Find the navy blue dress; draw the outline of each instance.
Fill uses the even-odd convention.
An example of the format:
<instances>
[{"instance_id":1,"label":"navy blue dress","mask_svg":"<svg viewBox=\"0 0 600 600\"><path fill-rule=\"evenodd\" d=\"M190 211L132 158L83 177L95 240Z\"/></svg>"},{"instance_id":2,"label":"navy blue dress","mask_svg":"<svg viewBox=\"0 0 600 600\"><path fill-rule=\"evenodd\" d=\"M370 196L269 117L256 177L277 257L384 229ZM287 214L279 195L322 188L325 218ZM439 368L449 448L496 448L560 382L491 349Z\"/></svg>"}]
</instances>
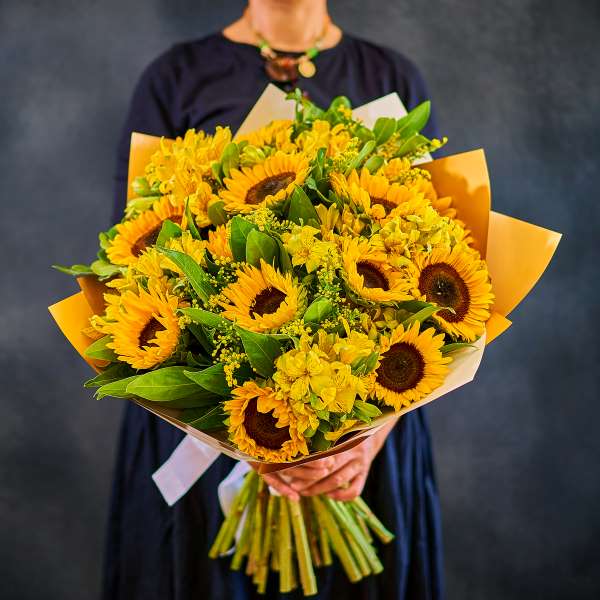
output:
<instances>
[{"instance_id":1,"label":"navy blue dress","mask_svg":"<svg viewBox=\"0 0 600 600\"><path fill-rule=\"evenodd\" d=\"M184 434L132 403L126 404L117 455L107 535L102 597L106 600L246 600L257 596L249 577L229 571L229 558L210 560L206 555L223 518L215 490L236 462L222 455L184 497L170 509L150 477L180 442ZM430 438L423 411L416 410L402 418L373 462L363 496L379 517L398 537L390 544L379 548L385 571L352 585L339 565L318 570L319 598L357 598L373 600L440 599L443 595L443 575L440 512L434 477ZM129 140L132 131L174 137L191 127L212 131L217 124L229 124L234 132L269 81L264 71L264 62L255 46L232 42L219 33L175 46L152 63L143 74L135 90L118 151L115 203L115 221L120 220L125 202ZM336 95L347 95L355 107L388 93L396 91L409 109L429 97L417 68L401 54L346 34L336 47L323 51L315 60L317 74L299 84L318 105L327 106ZM268 583L267 598L280 598L275 577ZM435 135L435 124L430 122L426 134ZM302 597L300 592L282 595L286 598Z\"/></svg>"}]
</instances>

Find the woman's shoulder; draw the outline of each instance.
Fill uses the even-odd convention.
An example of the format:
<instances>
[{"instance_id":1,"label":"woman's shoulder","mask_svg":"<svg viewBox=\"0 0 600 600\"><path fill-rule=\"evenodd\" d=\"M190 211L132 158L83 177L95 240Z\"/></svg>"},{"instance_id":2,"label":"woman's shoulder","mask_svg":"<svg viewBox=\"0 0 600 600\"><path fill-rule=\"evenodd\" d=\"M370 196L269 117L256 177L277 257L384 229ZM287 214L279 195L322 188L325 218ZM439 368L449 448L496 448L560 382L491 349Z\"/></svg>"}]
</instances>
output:
<instances>
[{"instance_id":1,"label":"woman's shoulder","mask_svg":"<svg viewBox=\"0 0 600 600\"><path fill-rule=\"evenodd\" d=\"M383 69L391 69L403 75L408 79L421 77L420 70L414 61L402 52L380 44L376 43L353 34L346 34L345 37L350 50L359 55L367 61L371 68L375 65Z\"/></svg>"}]
</instances>

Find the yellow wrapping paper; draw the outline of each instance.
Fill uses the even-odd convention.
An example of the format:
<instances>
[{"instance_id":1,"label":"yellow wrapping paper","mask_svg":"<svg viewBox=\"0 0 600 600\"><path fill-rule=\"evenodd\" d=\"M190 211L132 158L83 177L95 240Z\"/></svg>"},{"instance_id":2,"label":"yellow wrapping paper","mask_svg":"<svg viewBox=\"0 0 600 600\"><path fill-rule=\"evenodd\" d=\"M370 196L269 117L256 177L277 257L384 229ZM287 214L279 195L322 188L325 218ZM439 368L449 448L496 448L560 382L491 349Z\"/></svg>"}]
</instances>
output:
<instances>
[{"instance_id":1,"label":"yellow wrapping paper","mask_svg":"<svg viewBox=\"0 0 600 600\"><path fill-rule=\"evenodd\" d=\"M495 339L512 324L506 317L524 298L544 272L560 240L560 234L492 211L489 177L483 150L476 150L428 162L420 166L431 172L433 184L440 196L452 196L457 215L470 230L482 255L486 257L496 299L491 316L486 325L486 334L471 347L454 354L449 374L443 385L427 397L395 414L387 413L377 419L369 426L359 427L339 440L333 449L298 461L302 462L344 450L354 445L364 437L374 433L389 420L425 404L472 380L479 366L485 345ZM91 342L81 331L88 326L90 316L102 312L104 305L102 296L105 286L94 279L78 278L82 291L50 307L50 311L63 333L83 358L96 369L102 365L85 358L84 351ZM135 399L136 403L197 439L236 459L258 461L236 449L228 440L225 432L207 434L191 427L177 418L180 411L161 407L150 401ZM269 85L238 132L251 130L275 118L293 118L293 108L291 103L284 105L283 93ZM130 194L132 180L143 175L145 166L161 142L161 138L133 132L131 140L130 159L128 178ZM372 126L378 116L402 116L405 111L398 97L394 94L382 98L357 109L367 125ZM263 470L285 469L285 465L263 465Z\"/></svg>"}]
</instances>

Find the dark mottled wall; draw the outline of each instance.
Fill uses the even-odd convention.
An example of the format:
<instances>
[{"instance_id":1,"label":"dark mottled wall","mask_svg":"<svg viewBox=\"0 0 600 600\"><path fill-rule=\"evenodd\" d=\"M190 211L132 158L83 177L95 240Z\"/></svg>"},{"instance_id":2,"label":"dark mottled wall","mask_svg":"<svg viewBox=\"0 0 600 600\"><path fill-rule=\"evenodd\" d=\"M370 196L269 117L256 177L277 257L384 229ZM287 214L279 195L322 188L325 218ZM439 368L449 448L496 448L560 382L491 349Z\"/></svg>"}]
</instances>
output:
<instances>
[{"instance_id":1,"label":"dark mottled wall","mask_svg":"<svg viewBox=\"0 0 600 600\"><path fill-rule=\"evenodd\" d=\"M513 316L515 326L489 349L476 382L430 407L443 505L448 597L454 599L600 598L599 555L600 524L598 338L598 266L600 111L600 3L595 0L434 0L332 1L332 14L345 29L408 53L425 71L452 152L484 146L489 160L495 209L565 233L558 255L543 280ZM118 401L95 402L79 385L89 372L51 322L45 306L75 289L70 279L48 269L48 264L90 259L96 247L95 232L108 223L111 207L111 182L115 143L132 87L143 66L173 42L209 33L237 17L243 2L74 0L32 1L4 0L0 5L0 349L2 404L0 423L0 578L3 598L92 599L97 587L112 463L121 407Z\"/></svg>"}]
</instances>

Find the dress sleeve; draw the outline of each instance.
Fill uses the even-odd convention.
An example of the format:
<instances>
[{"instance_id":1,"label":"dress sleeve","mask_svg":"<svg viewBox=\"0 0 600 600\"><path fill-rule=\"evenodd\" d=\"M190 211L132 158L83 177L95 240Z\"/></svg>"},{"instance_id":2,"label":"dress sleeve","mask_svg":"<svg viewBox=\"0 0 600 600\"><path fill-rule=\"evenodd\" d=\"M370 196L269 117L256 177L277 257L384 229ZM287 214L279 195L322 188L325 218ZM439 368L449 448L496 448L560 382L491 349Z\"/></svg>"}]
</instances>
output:
<instances>
[{"instance_id":1,"label":"dress sleeve","mask_svg":"<svg viewBox=\"0 0 600 600\"><path fill-rule=\"evenodd\" d=\"M172 49L154 61L145 69L136 86L130 103L126 119L122 129L118 145L114 187L113 223L119 222L122 218L127 196L128 161L129 157L130 140L132 132L137 132L166 137L175 137L180 129L178 122L179 118L176 101L177 71L172 61Z\"/></svg>"}]
</instances>

